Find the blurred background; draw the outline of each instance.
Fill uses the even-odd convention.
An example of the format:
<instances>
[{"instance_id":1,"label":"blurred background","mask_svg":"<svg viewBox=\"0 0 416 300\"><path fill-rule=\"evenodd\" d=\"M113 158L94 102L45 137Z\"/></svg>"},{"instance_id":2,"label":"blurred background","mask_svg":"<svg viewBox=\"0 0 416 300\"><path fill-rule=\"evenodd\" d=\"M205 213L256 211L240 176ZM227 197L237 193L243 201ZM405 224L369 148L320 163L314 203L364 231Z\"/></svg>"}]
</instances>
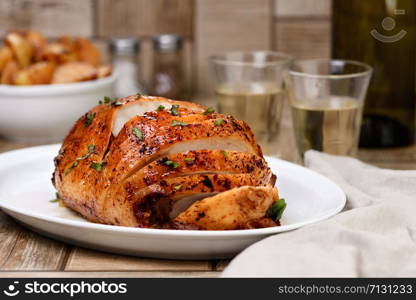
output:
<instances>
[{"instance_id":1,"label":"blurred background","mask_svg":"<svg viewBox=\"0 0 416 300\"><path fill-rule=\"evenodd\" d=\"M183 49L186 59L186 72L193 96L203 97L212 94L213 90L209 83L210 79L207 57L215 53L238 50L274 50L289 53L296 58L328 58L330 54L331 0L325 0L192 0L0 0L0 33L2 37L9 29L30 29L41 32L49 38L54 38L64 34L89 38L98 46L104 58L108 63L110 58L107 47L108 38L122 36L137 37L141 39L140 57L142 73L145 81L149 82L151 77L153 58L152 38L161 34L171 33L180 35L184 40Z\"/></svg>"},{"instance_id":2,"label":"blurred background","mask_svg":"<svg viewBox=\"0 0 416 300\"><path fill-rule=\"evenodd\" d=\"M281 92L286 92L286 87L282 82L282 70L277 70L276 91L222 91L219 85L223 80L218 74L231 74L233 79L252 73L254 77L246 82L248 86L259 79L255 72L244 70L238 73L219 71L212 72L208 57L233 51L275 51L288 54L295 59L344 59L365 62L374 69L366 97L367 83L365 80L359 95L344 94L358 103L354 111L354 124L342 121L340 117L334 118L336 124L321 121L333 119L325 114L335 107L321 107L319 112L300 117L305 131L298 140L309 145L305 148L345 155L345 151L330 151L322 146L329 129L334 134L332 140L339 144L340 131L337 124L354 135L354 143L360 142L360 147L378 149L411 146L396 155L414 161L415 156L414 145L416 134L415 92L416 64L416 1L411 0L155 0L0 0L0 37L16 29L39 31L51 41L64 35L89 39L100 51L104 63L112 64L119 77L114 96L118 97L138 93L194 101L216 108L222 113L231 114L249 123L266 153L291 160L293 155L293 128L289 102ZM37 119L27 123L31 126L21 126L27 135L34 136L28 129L46 119L41 135L53 135L46 132L69 114L64 106L54 109L62 114L53 114L58 120L52 121L50 117L43 117L44 108ZM314 66L314 72L326 71L329 78L361 72L339 66L345 62L333 61L323 64L323 69ZM343 94L334 87L338 81L329 79L325 84L333 85L326 97L336 104L335 115L345 113L340 101L332 99L332 93ZM317 109L310 107L315 85L308 82L308 94L299 98L308 105L307 111ZM87 109L73 104L73 96L66 98L69 107L74 108L73 116L78 116ZM98 92L109 94L98 87L87 107L95 106ZM12 118L0 135L5 135L16 121ZM361 151L360 158L374 158L374 153ZM62 132L66 132L75 117L71 116ZM344 83L353 90L358 83ZM79 100L82 104L86 95L80 93ZM37 107L41 100L35 98L33 107ZM232 107L225 109L225 102L233 103ZM16 102L9 101L12 112ZM319 125L316 129L310 126L318 121ZM33 110L26 107L28 114L33 115ZM131 69L133 65L138 67L138 72ZM317 131L305 133L311 128ZM124 90L123 84L131 86ZM326 90L319 87L320 94ZM346 121L352 119L345 114ZM135 78L134 72L138 73L139 78ZM3 105L3 115L7 111ZM379 151L381 157L386 153ZM316 142L319 146L312 146Z\"/></svg>"}]
</instances>

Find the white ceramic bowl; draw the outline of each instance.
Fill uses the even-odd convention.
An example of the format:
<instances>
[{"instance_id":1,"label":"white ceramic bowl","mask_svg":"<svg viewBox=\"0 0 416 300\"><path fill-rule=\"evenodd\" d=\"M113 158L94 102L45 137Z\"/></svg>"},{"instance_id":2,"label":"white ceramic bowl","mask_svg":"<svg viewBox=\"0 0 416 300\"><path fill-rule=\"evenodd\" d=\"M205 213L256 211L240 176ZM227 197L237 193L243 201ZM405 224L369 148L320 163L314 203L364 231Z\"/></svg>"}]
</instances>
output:
<instances>
[{"instance_id":1,"label":"white ceramic bowl","mask_svg":"<svg viewBox=\"0 0 416 300\"><path fill-rule=\"evenodd\" d=\"M102 79L76 83L45 85L24 86L0 85L0 136L16 141L44 143L49 142L59 142L64 138L76 120L99 102L105 96L112 96L116 77L117 76L113 75Z\"/></svg>"}]
</instances>

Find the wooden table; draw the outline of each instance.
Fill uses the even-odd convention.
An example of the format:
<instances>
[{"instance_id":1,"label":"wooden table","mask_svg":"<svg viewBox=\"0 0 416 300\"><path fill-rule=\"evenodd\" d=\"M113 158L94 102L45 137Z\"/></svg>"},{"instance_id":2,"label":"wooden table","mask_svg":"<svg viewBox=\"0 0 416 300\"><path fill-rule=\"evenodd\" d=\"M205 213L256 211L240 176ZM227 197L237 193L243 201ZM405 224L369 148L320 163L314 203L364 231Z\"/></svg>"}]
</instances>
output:
<instances>
[{"instance_id":1,"label":"wooden table","mask_svg":"<svg viewBox=\"0 0 416 300\"><path fill-rule=\"evenodd\" d=\"M24 228L0 211L0 277L74 277L79 276L106 277L217 277L227 264L227 260L197 261L181 261L141 258L109 254L77 247L59 242L43 237ZM360 150L359 158L363 160L385 168L404 169L416 169L416 146L385 150ZM282 122L281 139L282 149L280 149L281 157L289 160L293 160L293 143L290 125L290 121L286 112ZM0 152L30 146L26 144L8 142L0 139Z\"/></svg>"}]
</instances>

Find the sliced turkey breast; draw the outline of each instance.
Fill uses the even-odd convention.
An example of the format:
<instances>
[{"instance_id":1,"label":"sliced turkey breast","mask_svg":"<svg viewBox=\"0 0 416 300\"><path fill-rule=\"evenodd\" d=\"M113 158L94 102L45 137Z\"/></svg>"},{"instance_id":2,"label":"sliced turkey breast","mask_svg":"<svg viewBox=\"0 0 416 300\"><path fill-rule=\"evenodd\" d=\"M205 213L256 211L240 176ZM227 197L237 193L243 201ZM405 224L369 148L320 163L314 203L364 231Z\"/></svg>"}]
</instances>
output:
<instances>
[{"instance_id":1,"label":"sliced turkey breast","mask_svg":"<svg viewBox=\"0 0 416 300\"><path fill-rule=\"evenodd\" d=\"M275 222L266 216L269 200L278 196L273 188L276 178L268 167L249 127L245 122L220 114L197 104L156 97L134 95L117 100L106 101L92 109L78 120L65 139L55 162L55 169L52 180L65 205L79 213L90 221L114 225L159 228L186 229L236 229L275 226ZM197 208L210 216L205 223L192 219ZM229 215L223 220L219 212L220 202L224 202L224 209L236 217L232 226ZM258 206L250 206L257 198Z\"/></svg>"}]
</instances>

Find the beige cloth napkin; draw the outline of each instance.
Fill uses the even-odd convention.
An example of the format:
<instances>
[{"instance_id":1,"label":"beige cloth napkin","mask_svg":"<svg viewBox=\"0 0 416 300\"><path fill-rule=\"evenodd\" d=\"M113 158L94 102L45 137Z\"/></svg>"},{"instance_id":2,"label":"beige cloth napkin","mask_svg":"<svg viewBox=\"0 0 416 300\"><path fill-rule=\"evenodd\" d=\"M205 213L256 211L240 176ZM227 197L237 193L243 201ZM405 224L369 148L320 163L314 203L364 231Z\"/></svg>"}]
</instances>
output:
<instances>
[{"instance_id":1,"label":"beige cloth napkin","mask_svg":"<svg viewBox=\"0 0 416 300\"><path fill-rule=\"evenodd\" d=\"M330 155L314 151L307 151L305 161L306 166L328 177L338 184L347 194L347 206L343 212L329 219L294 231L271 236L249 247L237 256L223 272L222 277L393 277L416 276L416 171L404 171L383 169L368 165L352 158Z\"/></svg>"}]
</instances>

